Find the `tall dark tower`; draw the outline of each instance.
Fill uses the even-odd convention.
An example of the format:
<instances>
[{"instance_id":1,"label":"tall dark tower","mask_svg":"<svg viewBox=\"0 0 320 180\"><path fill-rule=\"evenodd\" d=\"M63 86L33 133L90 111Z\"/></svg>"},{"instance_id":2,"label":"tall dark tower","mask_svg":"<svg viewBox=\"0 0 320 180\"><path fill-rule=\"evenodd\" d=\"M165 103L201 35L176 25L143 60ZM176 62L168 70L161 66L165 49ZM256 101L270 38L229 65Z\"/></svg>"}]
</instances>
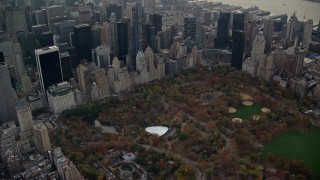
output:
<instances>
[{"instance_id":1,"label":"tall dark tower","mask_svg":"<svg viewBox=\"0 0 320 180\"><path fill-rule=\"evenodd\" d=\"M149 24L151 24L155 26L155 31L156 33L160 31L162 31L162 15L161 15L157 13L153 13L155 14L150 14L149 17Z\"/></svg>"},{"instance_id":2,"label":"tall dark tower","mask_svg":"<svg viewBox=\"0 0 320 180\"><path fill-rule=\"evenodd\" d=\"M41 91L45 93L48 87L54 84L57 84L63 81L63 78L61 66L59 48L56 46L49 46L51 47L47 47L40 49L35 50L36 59L39 78L41 89Z\"/></svg>"},{"instance_id":3,"label":"tall dark tower","mask_svg":"<svg viewBox=\"0 0 320 180\"><path fill-rule=\"evenodd\" d=\"M233 16L233 30L239 30L244 31L244 27L245 15L244 13L234 13Z\"/></svg>"},{"instance_id":4,"label":"tall dark tower","mask_svg":"<svg viewBox=\"0 0 320 180\"><path fill-rule=\"evenodd\" d=\"M195 40L196 36L196 18L191 14L188 15L188 16L184 18L184 39L191 38L193 40Z\"/></svg>"},{"instance_id":5,"label":"tall dark tower","mask_svg":"<svg viewBox=\"0 0 320 180\"><path fill-rule=\"evenodd\" d=\"M109 21L111 14L114 13L116 17L117 20L120 20L122 17L122 7L116 4L109 4L107 5L106 6L106 17L108 21Z\"/></svg>"},{"instance_id":6,"label":"tall dark tower","mask_svg":"<svg viewBox=\"0 0 320 180\"><path fill-rule=\"evenodd\" d=\"M125 60L128 53L128 42L129 44L128 35L128 23L126 22L117 22L117 27L118 45L118 54L121 60Z\"/></svg>"},{"instance_id":7,"label":"tall dark tower","mask_svg":"<svg viewBox=\"0 0 320 180\"><path fill-rule=\"evenodd\" d=\"M15 100L13 94L13 90L12 85L10 81L10 77L8 67L5 62L0 62L0 109L0 124L2 124L11 121L16 121L17 123L17 117L15 107Z\"/></svg>"},{"instance_id":8,"label":"tall dark tower","mask_svg":"<svg viewBox=\"0 0 320 180\"><path fill-rule=\"evenodd\" d=\"M230 17L230 12L220 12L220 16L218 22L217 33L217 37L214 41L215 43L215 47L218 48L225 48L227 45L229 41L229 35Z\"/></svg>"},{"instance_id":9,"label":"tall dark tower","mask_svg":"<svg viewBox=\"0 0 320 180\"><path fill-rule=\"evenodd\" d=\"M242 68L242 64L244 51L245 41L245 36L244 32L239 30L234 30L232 36L232 41L233 43L232 50L231 67L233 67L239 70L243 69Z\"/></svg>"},{"instance_id":10,"label":"tall dark tower","mask_svg":"<svg viewBox=\"0 0 320 180\"><path fill-rule=\"evenodd\" d=\"M136 3L138 4L132 8L131 24L132 28L132 37L131 44L132 42L131 51L131 58L134 59L135 59L138 52L138 50L142 50L143 48L143 30L144 14L144 10L140 3ZM135 62L137 61L132 61L133 67L135 67Z\"/></svg>"},{"instance_id":11,"label":"tall dark tower","mask_svg":"<svg viewBox=\"0 0 320 180\"><path fill-rule=\"evenodd\" d=\"M79 61L77 65L80 63L80 60L85 59L91 62L92 58L91 52L93 39L92 36L91 26L87 24L82 24L74 27L74 44L73 44L75 47L77 55L77 57Z\"/></svg>"}]
</instances>

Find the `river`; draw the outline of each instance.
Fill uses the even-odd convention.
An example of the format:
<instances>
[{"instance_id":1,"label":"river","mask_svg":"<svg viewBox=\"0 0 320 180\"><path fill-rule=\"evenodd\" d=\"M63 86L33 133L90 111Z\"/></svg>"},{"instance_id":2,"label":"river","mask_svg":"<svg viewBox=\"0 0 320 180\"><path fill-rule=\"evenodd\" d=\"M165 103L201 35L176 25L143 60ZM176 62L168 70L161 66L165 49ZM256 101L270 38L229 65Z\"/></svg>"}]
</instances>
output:
<instances>
[{"instance_id":1,"label":"river","mask_svg":"<svg viewBox=\"0 0 320 180\"><path fill-rule=\"evenodd\" d=\"M219 0L211 0L215 2L217 2L215 1L221 2L224 4L237 5L246 8L253 6L255 6L259 7L259 9L272 12L271 13L271 15L278 14L288 14L289 18L295 11L297 12L297 16L299 20L303 21L305 14L305 19L313 19L314 24L319 24L320 14L320 3L312 2L304 0Z\"/></svg>"}]
</instances>

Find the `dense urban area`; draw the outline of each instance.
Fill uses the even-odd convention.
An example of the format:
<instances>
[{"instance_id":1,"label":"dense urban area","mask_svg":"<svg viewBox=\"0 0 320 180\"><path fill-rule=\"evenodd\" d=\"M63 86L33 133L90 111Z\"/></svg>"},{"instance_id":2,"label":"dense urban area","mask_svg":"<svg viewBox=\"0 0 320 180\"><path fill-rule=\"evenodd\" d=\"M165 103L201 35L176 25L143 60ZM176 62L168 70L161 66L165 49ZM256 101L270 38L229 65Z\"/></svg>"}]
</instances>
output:
<instances>
[{"instance_id":1,"label":"dense urban area","mask_svg":"<svg viewBox=\"0 0 320 180\"><path fill-rule=\"evenodd\" d=\"M320 179L320 174L320 22L305 18L307 10L290 14L271 14L268 9L261 10L256 6L245 8L220 2L175 0L1 0L0 8L0 179L55 179L68 180L95 179L102 180L167 179L171 180L254 179ZM305 12L304 19L298 19L297 14ZM314 7L320 5L314 1Z\"/></svg>"}]
</instances>

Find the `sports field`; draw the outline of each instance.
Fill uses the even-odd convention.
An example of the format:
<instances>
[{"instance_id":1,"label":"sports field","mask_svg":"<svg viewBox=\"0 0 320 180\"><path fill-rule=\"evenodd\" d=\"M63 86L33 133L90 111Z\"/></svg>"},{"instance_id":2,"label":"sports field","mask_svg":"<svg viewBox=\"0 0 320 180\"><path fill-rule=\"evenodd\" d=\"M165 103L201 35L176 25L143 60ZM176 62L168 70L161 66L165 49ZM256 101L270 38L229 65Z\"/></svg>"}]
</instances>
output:
<instances>
[{"instance_id":1,"label":"sports field","mask_svg":"<svg viewBox=\"0 0 320 180\"><path fill-rule=\"evenodd\" d=\"M247 119L251 118L252 115L258 115L262 112L261 111L262 106L260 104L254 103L252 104L254 105L248 106L242 105L235 109L238 110L234 113L230 114L231 119L232 118L236 118Z\"/></svg>"}]
</instances>

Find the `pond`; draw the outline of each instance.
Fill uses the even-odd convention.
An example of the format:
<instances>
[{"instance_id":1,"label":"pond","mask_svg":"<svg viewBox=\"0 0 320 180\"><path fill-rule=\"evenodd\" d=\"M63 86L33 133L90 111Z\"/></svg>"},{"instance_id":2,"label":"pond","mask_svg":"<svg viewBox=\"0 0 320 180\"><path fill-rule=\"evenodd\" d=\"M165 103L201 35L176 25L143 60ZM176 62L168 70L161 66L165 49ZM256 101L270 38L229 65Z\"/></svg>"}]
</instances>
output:
<instances>
[{"instance_id":1,"label":"pond","mask_svg":"<svg viewBox=\"0 0 320 180\"><path fill-rule=\"evenodd\" d=\"M101 128L103 133L120 134L116 131L115 127L111 126L102 125L100 121L96 119L94 122L95 127L99 127Z\"/></svg>"}]
</instances>

